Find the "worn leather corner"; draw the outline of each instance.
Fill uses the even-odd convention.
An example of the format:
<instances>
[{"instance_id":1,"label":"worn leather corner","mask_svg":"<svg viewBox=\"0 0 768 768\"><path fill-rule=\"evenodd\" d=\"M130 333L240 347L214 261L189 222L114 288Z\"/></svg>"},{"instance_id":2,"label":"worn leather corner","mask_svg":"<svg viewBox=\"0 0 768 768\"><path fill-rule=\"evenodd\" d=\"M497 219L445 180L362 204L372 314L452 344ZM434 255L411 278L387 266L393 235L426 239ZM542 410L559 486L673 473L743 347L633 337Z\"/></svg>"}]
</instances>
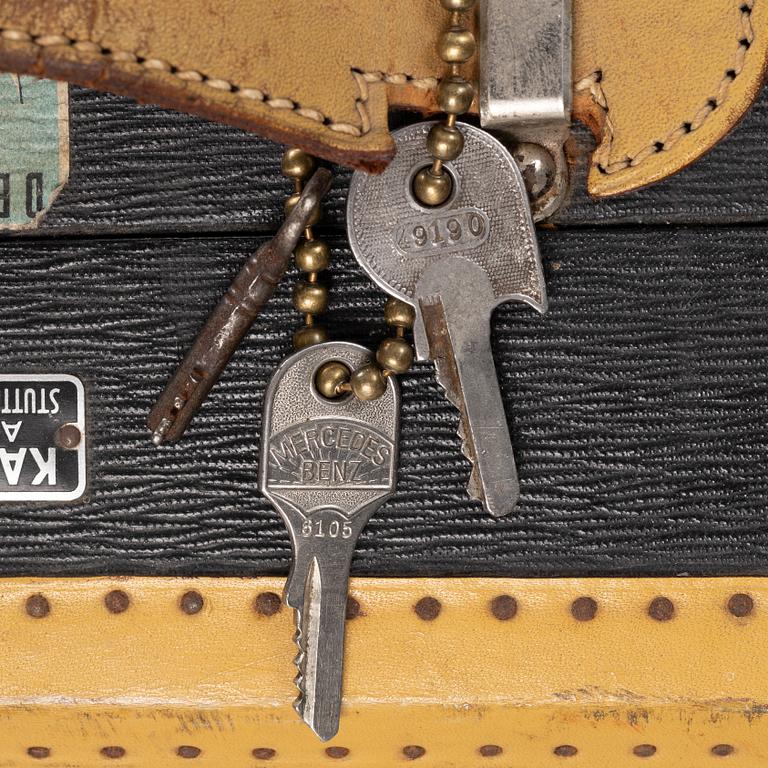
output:
<instances>
[{"instance_id":1,"label":"worn leather corner","mask_svg":"<svg viewBox=\"0 0 768 768\"><path fill-rule=\"evenodd\" d=\"M606 4L592 0L575 0L575 55L574 116L590 125L598 142L589 170L588 187L591 194L601 197L618 194L656 182L684 168L714 146L736 125L759 93L764 79L768 49L768 0L702 0L672 4L655 2Z\"/></svg>"}]
</instances>

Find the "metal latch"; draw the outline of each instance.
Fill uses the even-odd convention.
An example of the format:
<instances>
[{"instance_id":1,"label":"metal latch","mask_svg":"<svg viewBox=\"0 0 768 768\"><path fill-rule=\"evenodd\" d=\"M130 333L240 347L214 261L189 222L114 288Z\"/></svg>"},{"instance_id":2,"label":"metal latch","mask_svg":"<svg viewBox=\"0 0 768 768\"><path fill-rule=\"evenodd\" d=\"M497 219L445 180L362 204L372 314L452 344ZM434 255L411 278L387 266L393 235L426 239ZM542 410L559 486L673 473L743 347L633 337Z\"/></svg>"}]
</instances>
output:
<instances>
[{"instance_id":1,"label":"metal latch","mask_svg":"<svg viewBox=\"0 0 768 768\"><path fill-rule=\"evenodd\" d=\"M521 165L532 199L534 217L539 220L551 215L561 204L568 187L568 170L563 147L570 131L572 92L572 25L571 0L485 0L480 5L480 83L479 98L481 123L484 128L499 133L506 142L514 145L513 152Z\"/></svg>"}]
</instances>

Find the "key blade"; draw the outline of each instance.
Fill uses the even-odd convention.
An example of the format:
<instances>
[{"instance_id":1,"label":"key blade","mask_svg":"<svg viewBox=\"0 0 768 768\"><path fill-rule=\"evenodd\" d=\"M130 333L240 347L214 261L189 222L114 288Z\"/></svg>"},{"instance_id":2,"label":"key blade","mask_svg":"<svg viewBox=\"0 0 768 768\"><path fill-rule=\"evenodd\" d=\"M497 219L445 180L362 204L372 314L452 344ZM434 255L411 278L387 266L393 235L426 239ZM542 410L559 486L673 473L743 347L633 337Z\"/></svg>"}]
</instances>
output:
<instances>
[{"instance_id":1,"label":"key blade","mask_svg":"<svg viewBox=\"0 0 768 768\"><path fill-rule=\"evenodd\" d=\"M342 684L344 636L346 608L346 578L343 585L331 582L324 585L318 558L313 558L307 573L303 607L296 611L297 627L296 640L299 651L296 660L298 671L296 681L300 694L294 704L296 711L319 738L326 742L338 733L340 715Z\"/></svg>"},{"instance_id":2,"label":"key blade","mask_svg":"<svg viewBox=\"0 0 768 768\"><path fill-rule=\"evenodd\" d=\"M490 344L490 315L493 305L493 295L484 273L469 262L454 260L449 264L428 272L419 287L431 289L419 301L420 319L430 358L434 361L438 381L444 389L448 400L457 408L460 418L458 433L462 441L462 450L473 466L467 489L470 497L481 501L488 512L495 517L505 516L513 511L519 499L520 489L511 440L503 406ZM482 311L484 300L487 312Z\"/></svg>"}]
</instances>

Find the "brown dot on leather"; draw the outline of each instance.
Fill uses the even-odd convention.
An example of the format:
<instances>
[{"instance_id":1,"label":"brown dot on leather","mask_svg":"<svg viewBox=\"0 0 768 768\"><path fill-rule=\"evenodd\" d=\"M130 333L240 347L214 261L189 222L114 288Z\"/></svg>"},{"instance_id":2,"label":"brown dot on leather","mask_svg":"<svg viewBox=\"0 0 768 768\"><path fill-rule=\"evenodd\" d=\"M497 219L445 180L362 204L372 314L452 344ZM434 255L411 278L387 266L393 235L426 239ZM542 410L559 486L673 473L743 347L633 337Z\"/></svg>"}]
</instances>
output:
<instances>
[{"instance_id":1,"label":"brown dot on leather","mask_svg":"<svg viewBox=\"0 0 768 768\"><path fill-rule=\"evenodd\" d=\"M26 613L33 618L43 618L49 615L50 611L50 604L46 597L41 594L36 594L29 596L26 602Z\"/></svg>"},{"instance_id":2,"label":"brown dot on leather","mask_svg":"<svg viewBox=\"0 0 768 768\"><path fill-rule=\"evenodd\" d=\"M353 620L361 615L361 606L358 600L350 595L347 598L345 616L346 620Z\"/></svg>"},{"instance_id":3,"label":"brown dot on leather","mask_svg":"<svg viewBox=\"0 0 768 768\"><path fill-rule=\"evenodd\" d=\"M489 744L480 747L478 751L482 757L493 757L501 755L503 752L503 748L497 745Z\"/></svg>"},{"instance_id":4,"label":"brown dot on leather","mask_svg":"<svg viewBox=\"0 0 768 768\"><path fill-rule=\"evenodd\" d=\"M126 751L123 747L117 746L105 746L100 750L100 754L104 757L110 759L119 759L125 756Z\"/></svg>"},{"instance_id":5,"label":"brown dot on leather","mask_svg":"<svg viewBox=\"0 0 768 768\"><path fill-rule=\"evenodd\" d=\"M275 615L281 610L282 602L280 596L273 592L263 592L258 594L254 601L254 610L259 614L263 616L270 617Z\"/></svg>"},{"instance_id":6,"label":"brown dot on leather","mask_svg":"<svg viewBox=\"0 0 768 768\"><path fill-rule=\"evenodd\" d=\"M104 599L105 606L110 613L117 614L125 612L130 607L130 598L123 590L113 590L108 593Z\"/></svg>"},{"instance_id":7,"label":"brown dot on leather","mask_svg":"<svg viewBox=\"0 0 768 768\"><path fill-rule=\"evenodd\" d=\"M573 601L571 608L571 613L574 619L581 622L585 622L593 620L597 614L598 608L597 602L592 597L582 596Z\"/></svg>"},{"instance_id":8,"label":"brown dot on leather","mask_svg":"<svg viewBox=\"0 0 768 768\"><path fill-rule=\"evenodd\" d=\"M715 756L722 757L726 757L732 755L735 751L733 746L729 744L719 744L711 747L711 753Z\"/></svg>"},{"instance_id":9,"label":"brown dot on leather","mask_svg":"<svg viewBox=\"0 0 768 768\"><path fill-rule=\"evenodd\" d=\"M196 758L201 754L202 750L197 747L186 745L177 747L176 753L179 757L187 759L191 759Z\"/></svg>"},{"instance_id":10,"label":"brown dot on leather","mask_svg":"<svg viewBox=\"0 0 768 768\"><path fill-rule=\"evenodd\" d=\"M204 603L203 597L199 592L192 590L183 594L180 601L180 607L183 612L188 615L193 615L198 613L202 610Z\"/></svg>"},{"instance_id":11,"label":"brown dot on leather","mask_svg":"<svg viewBox=\"0 0 768 768\"><path fill-rule=\"evenodd\" d=\"M277 754L275 749L263 747L261 748L256 748L252 750L252 756L259 760L270 760L274 758Z\"/></svg>"},{"instance_id":12,"label":"brown dot on leather","mask_svg":"<svg viewBox=\"0 0 768 768\"><path fill-rule=\"evenodd\" d=\"M504 621L510 620L516 616L518 609L517 601L514 597L504 594L496 597L492 600L490 606L492 614L497 620Z\"/></svg>"},{"instance_id":13,"label":"brown dot on leather","mask_svg":"<svg viewBox=\"0 0 768 768\"><path fill-rule=\"evenodd\" d=\"M571 757L575 756L579 752L575 746L565 744L557 746L554 750L554 754L559 757Z\"/></svg>"},{"instance_id":14,"label":"brown dot on leather","mask_svg":"<svg viewBox=\"0 0 768 768\"><path fill-rule=\"evenodd\" d=\"M340 759L344 758L348 756L350 752L348 748L336 746L332 746L327 748L326 748L325 752L328 757L334 759Z\"/></svg>"},{"instance_id":15,"label":"brown dot on leather","mask_svg":"<svg viewBox=\"0 0 768 768\"><path fill-rule=\"evenodd\" d=\"M739 593L732 595L727 604L728 610L734 617L743 618L750 615L754 609L754 602L750 595Z\"/></svg>"},{"instance_id":16,"label":"brown dot on leather","mask_svg":"<svg viewBox=\"0 0 768 768\"><path fill-rule=\"evenodd\" d=\"M664 622L671 620L675 614L675 607L671 600L665 597L660 596L653 599L649 605L648 609L648 613L650 617L657 621Z\"/></svg>"},{"instance_id":17,"label":"brown dot on leather","mask_svg":"<svg viewBox=\"0 0 768 768\"><path fill-rule=\"evenodd\" d=\"M408 745L402 748L402 754L409 760L414 760L418 759L422 757L426 754L426 750L422 746L416 745Z\"/></svg>"},{"instance_id":18,"label":"brown dot on leather","mask_svg":"<svg viewBox=\"0 0 768 768\"><path fill-rule=\"evenodd\" d=\"M51 753L50 749L46 747L32 746L27 749L27 755L35 759L44 759L49 757Z\"/></svg>"},{"instance_id":19,"label":"brown dot on leather","mask_svg":"<svg viewBox=\"0 0 768 768\"><path fill-rule=\"evenodd\" d=\"M419 618L425 621L431 621L436 619L439 615L442 607L440 602L435 597L423 597L415 604L414 609Z\"/></svg>"},{"instance_id":20,"label":"brown dot on leather","mask_svg":"<svg viewBox=\"0 0 768 768\"><path fill-rule=\"evenodd\" d=\"M633 752L634 755L641 758L646 758L651 757L656 754L657 749L654 745L648 744L642 744L634 747Z\"/></svg>"}]
</instances>

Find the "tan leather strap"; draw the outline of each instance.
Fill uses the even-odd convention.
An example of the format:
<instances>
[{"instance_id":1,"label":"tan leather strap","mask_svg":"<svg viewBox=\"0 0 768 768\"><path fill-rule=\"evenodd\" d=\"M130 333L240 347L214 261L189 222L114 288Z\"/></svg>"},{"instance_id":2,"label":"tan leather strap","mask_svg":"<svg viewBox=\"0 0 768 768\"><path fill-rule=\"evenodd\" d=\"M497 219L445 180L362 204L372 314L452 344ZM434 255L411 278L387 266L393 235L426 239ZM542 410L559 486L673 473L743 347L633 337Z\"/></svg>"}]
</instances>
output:
<instances>
[{"instance_id":1,"label":"tan leather strap","mask_svg":"<svg viewBox=\"0 0 768 768\"><path fill-rule=\"evenodd\" d=\"M429 111L434 107L431 90L444 69L434 49L447 20L438 0L250 0L189 0L183 4L137 0L4 0L0 7L0 69L64 79L226 122L286 143L297 144L323 157L371 170L381 170L392 156L394 146L388 133L388 105ZM759 91L768 49L768 0L701 0L679 3L627 0L574 0L575 118L590 123L600 143L588 179L592 194L613 194L642 186L679 170L711 147L734 126Z\"/></svg>"},{"instance_id":2,"label":"tan leather strap","mask_svg":"<svg viewBox=\"0 0 768 768\"><path fill-rule=\"evenodd\" d=\"M0 765L11 767L33 765L29 757L48 753L50 766L103 767L109 757L131 766L166 766L197 755L198 765L239 767L261 764L313 768L343 759L356 766L378 768L418 759L418 766L637 767L652 753L655 768L703 768L730 754L727 766L758 768L768 761L768 662L763 651L768 630L768 580L760 578L539 580L483 579L352 580L344 703L339 736L323 745L294 714L292 615L280 604L281 579L94 578L90 579L5 579L0 584Z\"/></svg>"}]
</instances>

